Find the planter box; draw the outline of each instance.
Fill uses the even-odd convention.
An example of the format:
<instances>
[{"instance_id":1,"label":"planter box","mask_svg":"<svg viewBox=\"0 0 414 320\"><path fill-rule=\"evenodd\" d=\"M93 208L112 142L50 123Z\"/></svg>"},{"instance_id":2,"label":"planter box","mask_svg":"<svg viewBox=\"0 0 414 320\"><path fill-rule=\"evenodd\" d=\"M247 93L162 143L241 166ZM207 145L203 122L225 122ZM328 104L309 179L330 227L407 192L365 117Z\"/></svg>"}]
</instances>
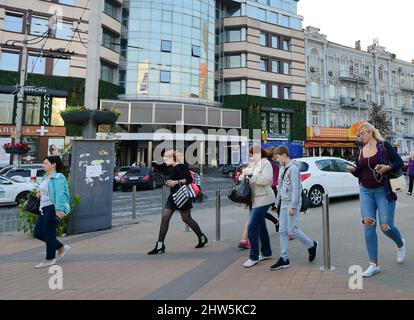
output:
<instances>
[{"instance_id":1,"label":"planter box","mask_svg":"<svg viewBox=\"0 0 414 320\"><path fill-rule=\"evenodd\" d=\"M118 119L118 116L112 112L108 111L104 111L96 110L93 116L96 124L99 125L110 125L115 124Z\"/></svg>"},{"instance_id":2,"label":"planter box","mask_svg":"<svg viewBox=\"0 0 414 320\"><path fill-rule=\"evenodd\" d=\"M65 123L66 124L82 124L90 120L91 112L90 110L83 111L79 110L72 110L74 111L65 112L61 113L61 116Z\"/></svg>"},{"instance_id":3,"label":"planter box","mask_svg":"<svg viewBox=\"0 0 414 320\"><path fill-rule=\"evenodd\" d=\"M26 154L30 149L14 148L5 148L5 152L9 154Z\"/></svg>"}]
</instances>

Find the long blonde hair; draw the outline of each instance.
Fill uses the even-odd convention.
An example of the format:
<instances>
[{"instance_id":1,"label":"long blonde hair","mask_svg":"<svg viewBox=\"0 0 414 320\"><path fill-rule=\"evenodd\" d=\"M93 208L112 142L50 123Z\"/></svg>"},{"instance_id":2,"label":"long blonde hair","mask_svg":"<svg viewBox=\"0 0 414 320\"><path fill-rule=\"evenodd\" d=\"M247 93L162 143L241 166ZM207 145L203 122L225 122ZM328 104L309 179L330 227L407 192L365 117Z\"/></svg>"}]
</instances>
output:
<instances>
[{"instance_id":1,"label":"long blonde hair","mask_svg":"<svg viewBox=\"0 0 414 320\"><path fill-rule=\"evenodd\" d=\"M363 130L365 131L374 133L373 137L377 140L380 141L385 141L384 137L381 135L380 131L371 124L368 122L363 122L360 126L358 130L358 134L359 133Z\"/></svg>"}]
</instances>

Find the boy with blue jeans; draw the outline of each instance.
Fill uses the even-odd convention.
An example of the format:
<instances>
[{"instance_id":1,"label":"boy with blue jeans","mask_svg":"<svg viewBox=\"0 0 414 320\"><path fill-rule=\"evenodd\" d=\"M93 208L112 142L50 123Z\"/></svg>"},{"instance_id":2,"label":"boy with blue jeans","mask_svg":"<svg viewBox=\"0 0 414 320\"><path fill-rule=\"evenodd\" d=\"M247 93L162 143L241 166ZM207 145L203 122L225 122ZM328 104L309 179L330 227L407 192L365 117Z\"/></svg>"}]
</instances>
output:
<instances>
[{"instance_id":1,"label":"boy with blue jeans","mask_svg":"<svg viewBox=\"0 0 414 320\"><path fill-rule=\"evenodd\" d=\"M295 238L302 242L308 250L310 262L314 261L317 251L317 242L312 240L297 227L302 202L301 195L300 171L296 163L291 162L288 147L280 146L275 151L276 158L282 167L280 176L281 178L278 185L278 191L276 201L276 207L280 207L280 214L279 218L280 230L280 249L281 253L280 258L277 263L271 266L271 270L276 270L290 267L288 251L288 233L291 232Z\"/></svg>"}]
</instances>

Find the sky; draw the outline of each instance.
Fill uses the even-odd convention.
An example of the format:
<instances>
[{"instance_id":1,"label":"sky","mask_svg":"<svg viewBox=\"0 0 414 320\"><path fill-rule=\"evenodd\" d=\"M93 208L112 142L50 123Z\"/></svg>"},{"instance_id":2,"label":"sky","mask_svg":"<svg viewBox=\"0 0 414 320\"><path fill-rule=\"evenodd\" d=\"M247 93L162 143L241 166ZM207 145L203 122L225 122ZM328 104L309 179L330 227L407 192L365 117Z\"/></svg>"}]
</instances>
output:
<instances>
[{"instance_id":1,"label":"sky","mask_svg":"<svg viewBox=\"0 0 414 320\"><path fill-rule=\"evenodd\" d=\"M379 45L385 47L388 52L395 53L398 59L411 62L414 57L414 0L300 0L298 3L298 14L304 17L303 24L304 29L308 26L316 27L320 29L322 34L326 35L329 41L352 47L356 46L354 41L361 40L361 46L364 51L372 43L374 38L379 38Z\"/></svg>"}]
</instances>

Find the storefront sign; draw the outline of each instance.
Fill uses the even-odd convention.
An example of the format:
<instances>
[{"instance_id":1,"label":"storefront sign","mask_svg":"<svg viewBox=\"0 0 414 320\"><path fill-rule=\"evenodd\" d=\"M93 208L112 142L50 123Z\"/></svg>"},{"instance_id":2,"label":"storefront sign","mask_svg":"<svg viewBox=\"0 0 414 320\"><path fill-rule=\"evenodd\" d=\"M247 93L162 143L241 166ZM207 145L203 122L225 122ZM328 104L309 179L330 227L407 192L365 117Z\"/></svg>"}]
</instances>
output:
<instances>
[{"instance_id":1,"label":"storefront sign","mask_svg":"<svg viewBox=\"0 0 414 320\"><path fill-rule=\"evenodd\" d=\"M290 139L290 135L276 134L269 134L268 136L268 140L271 141L289 141Z\"/></svg>"},{"instance_id":2,"label":"storefront sign","mask_svg":"<svg viewBox=\"0 0 414 320\"><path fill-rule=\"evenodd\" d=\"M41 136L64 137L66 136L66 128L64 127L53 126L43 127L43 131L41 126L24 126L22 132L23 136ZM10 136L15 134L16 132L16 127L12 125L0 125L0 136Z\"/></svg>"},{"instance_id":3,"label":"storefront sign","mask_svg":"<svg viewBox=\"0 0 414 320\"><path fill-rule=\"evenodd\" d=\"M47 94L43 95L41 111L40 120L40 124L43 126L48 126L50 125L51 117L51 106L52 108L51 101L51 96Z\"/></svg>"},{"instance_id":4,"label":"storefront sign","mask_svg":"<svg viewBox=\"0 0 414 320\"><path fill-rule=\"evenodd\" d=\"M286 135L287 133L287 114L285 113L281 113L280 116L280 134Z\"/></svg>"}]
</instances>

